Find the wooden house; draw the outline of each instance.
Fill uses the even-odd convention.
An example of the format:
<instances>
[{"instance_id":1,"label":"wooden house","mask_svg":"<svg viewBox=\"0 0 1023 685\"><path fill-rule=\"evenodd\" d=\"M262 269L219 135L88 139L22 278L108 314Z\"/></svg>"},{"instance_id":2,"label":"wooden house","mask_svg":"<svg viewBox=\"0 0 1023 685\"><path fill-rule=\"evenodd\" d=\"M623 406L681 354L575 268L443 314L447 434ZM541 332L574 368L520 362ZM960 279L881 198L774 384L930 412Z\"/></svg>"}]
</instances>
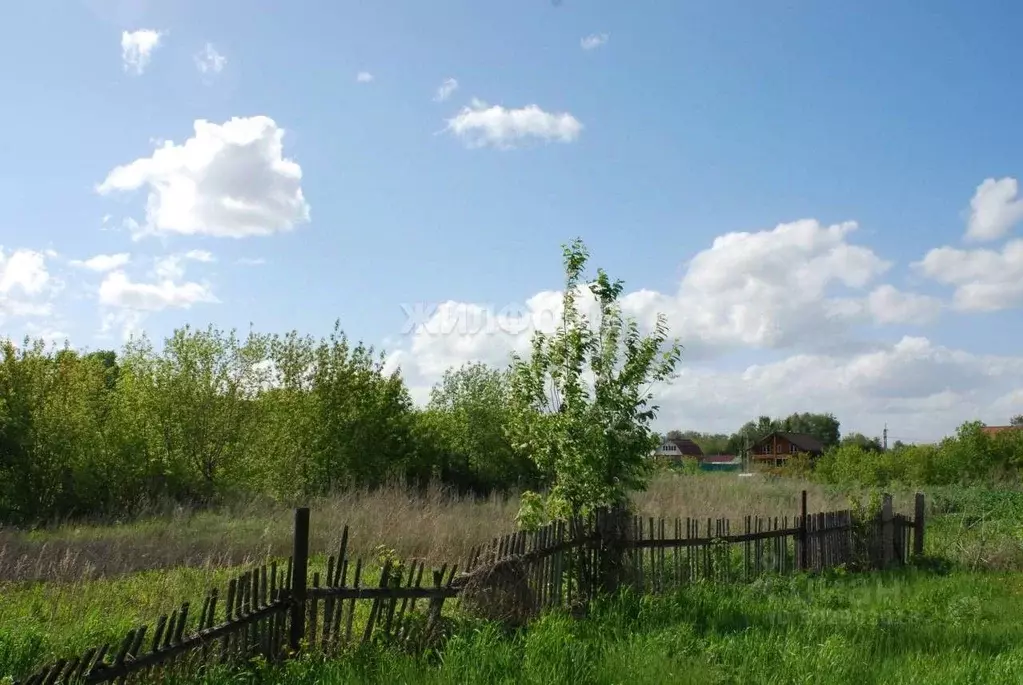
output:
<instances>
[{"instance_id":1,"label":"wooden house","mask_svg":"<svg viewBox=\"0 0 1023 685\"><path fill-rule=\"evenodd\" d=\"M808 454L813 461L824 453L824 445L819 439L809 434L781 431L774 431L759 439L753 444L750 451L750 456L753 462L757 463L781 466L790 458L798 454Z\"/></svg>"}]
</instances>

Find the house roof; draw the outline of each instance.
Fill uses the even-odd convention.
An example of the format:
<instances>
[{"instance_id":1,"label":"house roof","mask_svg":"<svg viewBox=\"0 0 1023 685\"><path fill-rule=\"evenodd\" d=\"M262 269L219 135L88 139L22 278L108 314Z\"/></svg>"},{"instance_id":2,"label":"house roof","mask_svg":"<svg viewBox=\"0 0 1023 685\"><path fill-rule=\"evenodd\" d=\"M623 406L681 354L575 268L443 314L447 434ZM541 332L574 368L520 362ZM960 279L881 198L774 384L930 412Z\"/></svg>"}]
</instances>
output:
<instances>
[{"instance_id":1,"label":"house roof","mask_svg":"<svg viewBox=\"0 0 1023 685\"><path fill-rule=\"evenodd\" d=\"M1001 426L985 426L981 428L983 432L989 435L995 435L1002 432L1021 429L1021 426L1009 425L1005 425Z\"/></svg>"},{"instance_id":2,"label":"house roof","mask_svg":"<svg viewBox=\"0 0 1023 685\"><path fill-rule=\"evenodd\" d=\"M768 438L775 436L781 437L793 444L799 449L811 453L822 453L824 450L824 443L811 434L783 431L774 431L758 440L756 444L759 445Z\"/></svg>"},{"instance_id":3,"label":"house roof","mask_svg":"<svg viewBox=\"0 0 1023 685\"><path fill-rule=\"evenodd\" d=\"M692 440L687 438L673 438L669 439L666 439L662 442L673 444L676 446L681 454L689 456L703 456L703 452L699 445Z\"/></svg>"}]
</instances>

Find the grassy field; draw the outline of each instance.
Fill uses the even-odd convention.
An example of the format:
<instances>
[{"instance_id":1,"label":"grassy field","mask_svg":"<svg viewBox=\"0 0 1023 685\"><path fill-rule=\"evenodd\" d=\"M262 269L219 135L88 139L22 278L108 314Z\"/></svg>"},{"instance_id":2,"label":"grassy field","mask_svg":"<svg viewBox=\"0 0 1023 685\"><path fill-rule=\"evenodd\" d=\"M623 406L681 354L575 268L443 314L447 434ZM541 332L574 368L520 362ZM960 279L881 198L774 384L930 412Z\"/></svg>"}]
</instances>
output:
<instances>
[{"instance_id":1,"label":"grassy field","mask_svg":"<svg viewBox=\"0 0 1023 685\"><path fill-rule=\"evenodd\" d=\"M187 600L197 602L211 586L219 586L244 569L290 552L291 510L279 506L250 504L209 512L166 511L132 523L98 522L92 525L61 525L29 532L0 530L0 674L24 674L32 667L106 641L120 639L130 627L151 621ZM370 493L355 493L312 503L312 552L335 550L344 523L351 525L351 552L373 561L381 544L406 558L421 558L437 564L463 560L471 546L514 529L515 499L457 499L437 490L418 496L396 488ZM1023 570L1023 496L1020 492L977 489L949 489L929 493L927 552L963 572ZM791 515L798 512L801 489L808 489L810 511L848 508L849 493L795 481L756 478L740 479L733 474L665 475L655 479L648 491L635 496L637 507L644 516L736 517L747 514ZM993 577L977 573L946 578L895 580L871 597L890 597L901 592L914 597L938 587L954 588L953 600L973 603L970 582L986 588ZM647 649L638 643L590 644L581 636L580 648L604 655L609 665L628 656L615 650L631 650L638 669ZM441 668L430 670L442 682L460 650L483 649L479 640L494 637L487 631L459 636ZM384 659L365 662L385 668L423 670L422 664ZM858 580L835 587L855 589L863 599L862 611L877 605ZM502 642L500 649L515 655L535 636ZM911 493L896 492L896 509L911 512ZM722 603L738 601L726 590L714 590ZM770 640L796 640L789 627L782 636L771 632ZM324 669L367 668L361 661ZM617 620L606 613L585 625ZM676 621L681 631L693 617L685 614ZM702 664L706 673L731 673ZM827 584L816 586L815 592L829 593ZM756 595L744 595L754 609ZM524 675L533 662L523 658ZM538 626L538 636L550 627ZM618 682L612 677L594 682ZM661 640L653 632L646 639Z\"/></svg>"}]
</instances>

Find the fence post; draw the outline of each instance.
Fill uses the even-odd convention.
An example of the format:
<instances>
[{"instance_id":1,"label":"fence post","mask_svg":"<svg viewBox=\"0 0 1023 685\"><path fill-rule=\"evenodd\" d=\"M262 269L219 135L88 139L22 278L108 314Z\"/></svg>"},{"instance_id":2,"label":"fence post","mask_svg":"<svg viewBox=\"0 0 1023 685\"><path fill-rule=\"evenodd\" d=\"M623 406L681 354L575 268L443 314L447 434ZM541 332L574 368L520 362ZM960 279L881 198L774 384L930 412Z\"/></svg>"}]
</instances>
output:
<instances>
[{"instance_id":1,"label":"fence post","mask_svg":"<svg viewBox=\"0 0 1023 685\"><path fill-rule=\"evenodd\" d=\"M597 519L598 547L600 557L598 569L599 577L597 585L601 592L610 595L618 591L623 583L623 575L626 552L626 536L628 527L629 513L625 505L619 504L598 513Z\"/></svg>"},{"instance_id":2,"label":"fence post","mask_svg":"<svg viewBox=\"0 0 1023 685\"><path fill-rule=\"evenodd\" d=\"M799 540L800 544L799 570L806 571L809 567L809 549L807 491L803 490L801 496L801 507Z\"/></svg>"},{"instance_id":3,"label":"fence post","mask_svg":"<svg viewBox=\"0 0 1023 685\"><path fill-rule=\"evenodd\" d=\"M292 651L299 651L305 632L307 575L308 571L309 536L309 508L297 508L295 512L294 527L292 576L291 581L291 593L292 599L289 643Z\"/></svg>"},{"instance_id":4,"label":"fence post","mask_svg":"<svg viewBox=\"0 0 1023 685\"><path fill-rule=\"evenodd\" d=\"M892 496L887 493L883 495L883 500L881 514L882 540L882 568L888 568L892 565L894 557L894 530Z\"/></svg>"},{"instance_id":5,"label":"fence post","mask_svg":"<svg viewBox=\"0 0 1023 685\"><path fill-rule=\"evenodd\" d=\"M925 509L924 494L919 492L915 496L914 527L913 554L918 557L923 555L924 543L925 517Z\"/></svg>"}]
</instances>

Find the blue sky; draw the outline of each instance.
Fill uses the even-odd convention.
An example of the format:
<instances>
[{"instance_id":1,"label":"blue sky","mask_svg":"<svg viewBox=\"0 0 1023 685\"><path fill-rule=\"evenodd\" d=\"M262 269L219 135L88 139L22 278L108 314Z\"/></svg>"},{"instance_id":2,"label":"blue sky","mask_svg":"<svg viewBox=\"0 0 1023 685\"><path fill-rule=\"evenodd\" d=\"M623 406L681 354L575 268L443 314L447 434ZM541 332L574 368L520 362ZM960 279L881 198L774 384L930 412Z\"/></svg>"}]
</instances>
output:
<instances>
[{"instance_id":1,"label":"blue sky","mask_svg":"<svg viewBox=\"0 0 1023 685\"><path fill-rule=\"evenodd\" d=\"M1018 348L1023 290L1020 199L1023 50L1016 34L1023 8L1014 2L581 2L334 2L75 0L18 0L5 6L0 27L5 173L0 189L0 334L38 335L92 348L118 346L126 334L143 331L157 340L184 323L327 334L337 318L349 336L386 348L420 399L445 365L479 358L499 364L529 336L490 320L488 331L440 325L428 315L555 306L560 279L560 244L580 235L598 264L646 295L630 296L630 311L646 321L663 310L687 347L681 379L661 392L663 426L730 431L753 413L832 409L849 429L919 440L939 438L967 418L1001 424L1023 409L1023 361ZM405 330L409 308L425 314L419 332ZM458 85L443 99L436 92L450 78Z\"/></svg>"}]
</instances>

